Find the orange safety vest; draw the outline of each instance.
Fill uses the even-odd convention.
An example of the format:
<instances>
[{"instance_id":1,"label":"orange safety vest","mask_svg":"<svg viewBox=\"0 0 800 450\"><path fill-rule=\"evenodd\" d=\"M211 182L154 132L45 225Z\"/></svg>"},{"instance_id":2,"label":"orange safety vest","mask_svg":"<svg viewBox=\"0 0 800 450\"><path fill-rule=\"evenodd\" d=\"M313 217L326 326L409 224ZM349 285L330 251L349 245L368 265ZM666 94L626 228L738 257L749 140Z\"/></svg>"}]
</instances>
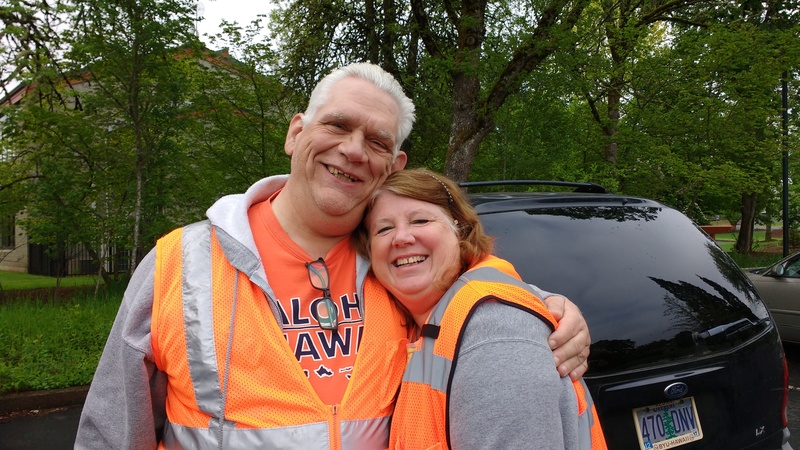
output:
<instances>
[{"instance_id":1,"label":"orange safety vest","mask_svg":"<svg viewBox=\"0 0 800 450\"><path fill-rule=\"evenodd\" d=\"M530 286L498 269L504 261L491 256L464 273L446 293L434 308L422 332L422 347L412 354L406 369L391 428L390 449L446 449L450 447L450 434L448 422L450 379L456 366L454 362L461 334L475 308L484 301L491 300L518 306L549 324L554 329L557 323L544 305L530 290ZM573 382L578 402L579 440L580 449L607 449L605 440L592 399L583 381ZM463 289L469 283L470 289Z\"/></svg>"},{"instance_id":2,"label":"orange safety vest","mask_svg":"<svg viewBox=\"0 0 800 450\"><path fill-rule=\"evenodd\" d=\"M153 352L157 367L168 375L166 404L167 422L159 448L222 448L226 449L281 448L325 449L357 448L362 449L386 448L394 402L406 361L406 330L401 326L402 317L391 301L380 295L365 292L364 325L355 365L341 404L325 405L317 396L281 331L277 311L253 277L259 267L254 255L234 246L238 244L207 222L201 222L174 231L157 242L153 310L151 327ZM329 341L337 338L331 331L320 330Z\"/></svg>"}]
</instances>

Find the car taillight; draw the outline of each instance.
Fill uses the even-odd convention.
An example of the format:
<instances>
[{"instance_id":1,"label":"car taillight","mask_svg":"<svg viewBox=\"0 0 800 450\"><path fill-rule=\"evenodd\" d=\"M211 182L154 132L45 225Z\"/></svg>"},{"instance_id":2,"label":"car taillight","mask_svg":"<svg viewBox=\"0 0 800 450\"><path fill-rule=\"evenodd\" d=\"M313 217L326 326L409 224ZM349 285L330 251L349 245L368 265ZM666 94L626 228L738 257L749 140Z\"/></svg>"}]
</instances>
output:
<instances>
[{"instance_id":1,"label":"car taillight","mask_svg":"<svg viewBox=\"0 0 800 450\"><path fill-rule=\"evenodd\" d=\"M782 418L784 427L788 427L788 420L787 416L788 404L788 392L789 374L787 360L784 352L783 357L784 379L783 393L782 406Z\"/></svg>"}]
</instances>

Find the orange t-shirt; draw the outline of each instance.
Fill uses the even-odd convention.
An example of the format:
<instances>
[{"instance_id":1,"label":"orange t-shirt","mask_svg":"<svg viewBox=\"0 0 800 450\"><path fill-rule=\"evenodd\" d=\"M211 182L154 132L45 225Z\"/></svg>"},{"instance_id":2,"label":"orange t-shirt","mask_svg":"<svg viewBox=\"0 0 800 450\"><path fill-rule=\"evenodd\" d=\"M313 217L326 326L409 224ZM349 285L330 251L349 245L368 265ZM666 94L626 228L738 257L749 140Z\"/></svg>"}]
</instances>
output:
<instances>
[{"instance_id":1,"label":"orange t-shirt","mask_svg":"<svg viewBox=\"0 0 800 450\"><path fill-rule=\"evenodd\" d=\"M348 238L337 244L324 258L329 272L331 297L338 309L338 333L322 329L311 311L312 302L323 297L323 292L311 286L305 262L313 261L311 257L289 237L280 225L271 206L271 199L251 206L248 212L249 223L253 233L254 239L265 268L267 279L274 292L282 314L284 336L317 394L325 404L332 405L340 403L344 395L355 361L363 327L356 286L356 255Z\"/></svg>"}]
</instances>

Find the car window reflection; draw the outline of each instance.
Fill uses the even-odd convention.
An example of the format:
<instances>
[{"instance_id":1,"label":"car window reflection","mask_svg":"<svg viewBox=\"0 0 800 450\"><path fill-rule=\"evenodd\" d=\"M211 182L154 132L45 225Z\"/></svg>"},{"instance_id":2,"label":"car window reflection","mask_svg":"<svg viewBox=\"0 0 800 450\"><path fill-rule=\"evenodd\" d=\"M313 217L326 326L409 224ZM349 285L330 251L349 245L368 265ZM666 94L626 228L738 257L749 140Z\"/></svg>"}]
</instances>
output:
<instances>
[{"instance_id":1,"label":"car window reflection","mask_svg":"<svg viewBox=\"0 0 800 450\"><path fill-rule=\"evenodd\" d=\"M594 340L590 357L590 371L595 374L650 365L655 362L674 360L731 348L759 334L768 327L768 312L739 268L685 216L669 208L637 206L588 206L532 208L524 211L496 212L482 215L481 219L490 235L496 236L496 254L512 261L524 280L549 291L564 294L578 304L587 319ZM696 340L692 336L745 319L747 326L738 326L716 339Z\"/></svg>"}]
</instances>

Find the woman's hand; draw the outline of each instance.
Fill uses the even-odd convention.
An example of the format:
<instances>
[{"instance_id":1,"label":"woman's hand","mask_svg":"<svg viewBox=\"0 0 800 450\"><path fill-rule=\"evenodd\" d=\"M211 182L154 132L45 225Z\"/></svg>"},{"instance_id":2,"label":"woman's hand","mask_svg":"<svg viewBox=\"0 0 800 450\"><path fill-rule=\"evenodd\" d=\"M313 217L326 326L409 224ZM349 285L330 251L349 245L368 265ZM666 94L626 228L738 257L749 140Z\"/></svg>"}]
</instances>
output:
<instances>
[{"instance_id":1,"label":"woman's hand","mask_svg":"<svg viewBox=\"0 0 800 450\"><path fill-rule=\"evenodd\" d=\"M591 340L587 323L576 305L565 297L558 295L552 295L545 298L544 302L559 324L558 329L549 336L549 344L553 352L554 359L558 372L562 377L568 375L574 380L579 380L588 369L587 359L589 355Z\"/></svg>"}]
</instances>

